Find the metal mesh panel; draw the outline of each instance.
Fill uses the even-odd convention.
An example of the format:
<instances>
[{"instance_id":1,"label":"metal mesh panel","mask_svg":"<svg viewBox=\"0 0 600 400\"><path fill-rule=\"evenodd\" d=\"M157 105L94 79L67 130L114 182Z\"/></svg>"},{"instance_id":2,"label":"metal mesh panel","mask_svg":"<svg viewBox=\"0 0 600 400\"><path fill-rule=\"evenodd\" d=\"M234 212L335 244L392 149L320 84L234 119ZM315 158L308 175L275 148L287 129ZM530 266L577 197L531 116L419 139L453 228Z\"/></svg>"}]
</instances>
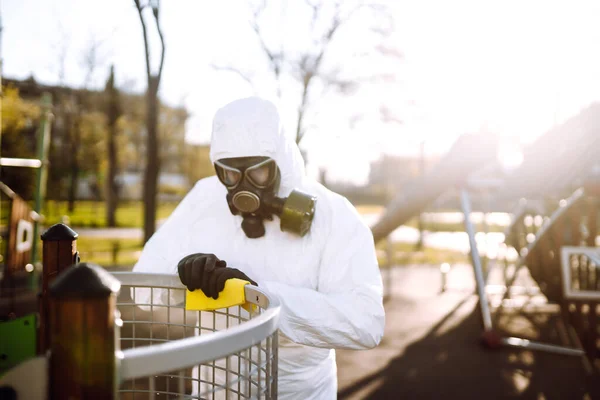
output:
<instances>
[{"instance_id":1,"label":"metal mesh panel","mask_svg":"<svg viewBox=\"0 0 600 400\"><path fill-rule=\"evenodd\" d=\"M565 313L571 326L575 332L588 357L593 360L600 359L600 254L598 248L590 247L565 247L561 250L562 262L562 270L565 300Z\"/></svg>"},{"instance_id":2,"label":"metal mesh panel","mask_svg":"<svg viewBox=\"0 0 600 400\"><path fill-rule=\"evenodd\" d=\"M220 357L185 368L166 371L151 376L127 380L122 383L119 390L121 399L180 399L277 399L277 330L263 338L255 338L255 344L240 351L233 352L221 343L222 333L260 316L268 307L255 306L251 309L238 306L212 311L185 311L185 289L179 285L166 285L160 281L155 285L149 285L147 276L143 285L130 284L131 278L124 283L117 303L123 322L121 330L121 348L126 354L128 349L157 345L192 337L210 338L201 348L190 346L190 350L198 353L198 360L204 359L202 349L210 347L219 351ZM162 359L156 358L151 361L159 364Z\"/></svg>"}]
</instances>

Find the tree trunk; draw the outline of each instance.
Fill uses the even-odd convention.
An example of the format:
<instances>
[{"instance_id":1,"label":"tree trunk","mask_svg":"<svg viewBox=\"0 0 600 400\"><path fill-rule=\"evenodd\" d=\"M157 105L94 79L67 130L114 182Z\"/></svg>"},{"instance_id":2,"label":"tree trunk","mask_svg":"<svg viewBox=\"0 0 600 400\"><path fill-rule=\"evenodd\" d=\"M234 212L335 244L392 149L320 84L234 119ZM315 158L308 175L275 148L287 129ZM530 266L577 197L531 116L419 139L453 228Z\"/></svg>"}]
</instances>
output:
<instances>
[{"instance_id":1,"label":"tree trunk","mask_svg":"<svg viewBox=\"0 0 600 400\"><path fill-rule=\"evenodd\" d=\"M108 161L106 184L106 223L108 227L116 227L116 212L118 205L118 186L116 180L118 172L118 162L116 141L117 137L117 121L120 114L118 93L114 85L114 68L111 66L111 72L106 87L108 105L107 109L108 125L107 151Z\"/></svg>"},{"instance_id":2,"label":"tree trunk","mask_svg":"<svg viewBox=\"0 0 600 400\"><path fill-rule=\"evenodd\" d=\"M109 126L107 146L108 156L107 186L106 197L107 206L106 211L106 223L108 227L116 227L116 219L115 217L118 204L118 188L116 183L117 169L117 161L116 136L116 124L112 126Z\"/></svg>"},{"instance_id":3,"label":"tree trunk","mask_svg":"<svg viewBox=\"0 0 600 400\"><path fill-rule=\"evenodd\" d=\"M148 89L146 97L147 105L146 125L147 129L147 164L145 169L144 184L144 244L148 241L155 231L156 227L156 219L157 197L158 178L160 167L159 163L158 144L158 89L159 81L157 76L150 76L148 84Z\"/></svg>"},{"instance_id":4,"label":"tree trunk","mask_svg":"<svg viewBox=\"0 0 600 400\"><path fill-rule=\"evenodd\" d=\"M68 193L68 212L73 213L75 209L75 203L77 194L78 178L80 169L78 159L79 142L80 132L79 133L80 125L80 115L76 113L73 117L74 119L70 125L71 132L70 133L71 148L70 179Z\"/></svg>"}]
</instances>

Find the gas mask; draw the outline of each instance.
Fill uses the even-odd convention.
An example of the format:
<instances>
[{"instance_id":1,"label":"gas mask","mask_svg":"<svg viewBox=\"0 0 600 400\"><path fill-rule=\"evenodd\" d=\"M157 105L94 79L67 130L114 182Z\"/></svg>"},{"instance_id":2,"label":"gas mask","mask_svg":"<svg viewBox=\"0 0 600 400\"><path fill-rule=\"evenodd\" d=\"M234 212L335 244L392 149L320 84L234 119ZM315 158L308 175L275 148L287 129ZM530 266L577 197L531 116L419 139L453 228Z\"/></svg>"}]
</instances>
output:
<instances>
[{"instance_id":1,"label":"gas mask","mask_svg":"<svg viewBox=\"0 0 600 400\"><path fill-rule=\"evenodd\" d=\"M248 238L260 238L265 235L264 220L272 220L274 215L280 217L280 230L294 233L303 237L309 230L314 216L316 197L309 195L298 190L293 190L287 198L280 198L276 196L280 183L281 175L275 160L268 157L240 157L216 160L214 164L217 176L220 181L227 189L227 201L232 215L242 215L242 229Z\"/></svg>"}]
</instances>

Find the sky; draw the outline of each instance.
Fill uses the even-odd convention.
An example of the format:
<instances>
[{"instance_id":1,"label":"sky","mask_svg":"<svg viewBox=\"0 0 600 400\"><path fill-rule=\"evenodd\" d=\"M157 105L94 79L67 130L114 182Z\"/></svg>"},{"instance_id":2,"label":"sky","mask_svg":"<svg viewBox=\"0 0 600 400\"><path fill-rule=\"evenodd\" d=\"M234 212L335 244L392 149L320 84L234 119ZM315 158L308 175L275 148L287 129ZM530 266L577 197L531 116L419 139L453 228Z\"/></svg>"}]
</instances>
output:
<instances>
[{"instance_id":1,"label":"sky","mask_svg":"<svg viewBox=\"0 0 600 400\"><path fill-rule=\"evenodd\" d=\"M332 42L325 66L347 77L363 76L375 70L395 76L393 82L364 85L349 97L315 92L311 126L302 144L308 155L308 171L315 176L320 168L326 168L331 179L363 183L368 175L368 164L384 153L415 155L423 141L427 155L445 152L460 134L483 130L526 143L600 98L600 2L591 0L552 1L428 0L418 1L392 0L387 3L394 22L392 34L378 39L368 28L368 18L358 17L337 35ZM284 82L284 97L278 101L267 63L249 23L250 14L247 0L198 1L188 0L163 0L160 18L166 41L166 57L160 96L171 105L184 105L192 114L187 126L188 141L208 143L212 116L218 108L237 98L258 95L278 102L285 124L293 126L297 86ZM100 43L97 69L89 85L103 87L111 63L115 65L119 86L140 92L145 89L145 60L140 22L132 0L77 1L0 0L3 29L1 53L4 76L15 78L35 77L41 83L83 86L86 78L83 56L92 41ZM269 44L283 43L291 51L310 48L310 24L302 1L280 0L263 22ZM375 42L398 51L404 56L397 60L372 55ZM252 75L253 86L232 72L214 70L214 64L233 65ZM377 115L382 104L403 123L383 123ZM348 116L361 116L351 125ZM154 35L151 48L158 44Z\"/></svg>"}]
</instances>

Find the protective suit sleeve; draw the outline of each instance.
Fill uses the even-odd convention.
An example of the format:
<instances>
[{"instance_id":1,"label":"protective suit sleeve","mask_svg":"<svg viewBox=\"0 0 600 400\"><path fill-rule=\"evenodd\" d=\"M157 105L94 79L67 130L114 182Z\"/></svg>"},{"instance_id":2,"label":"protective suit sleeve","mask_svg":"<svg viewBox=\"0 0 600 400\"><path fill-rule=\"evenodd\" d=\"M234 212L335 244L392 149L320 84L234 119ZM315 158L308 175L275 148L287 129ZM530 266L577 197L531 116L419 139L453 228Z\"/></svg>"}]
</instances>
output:
<instances>
[{"instance_id":1,"label":"protective suit sleeve","mask_svg":"<svg viewBox=\"0 0 600 400\"><path fill-rule=\"evenodd\" d=\"M383 288L371 231L362 221L352 206L346 200L343 209L333 218L327 241L321 262L317 290L295 287L282 283L270 281L258 282L259 287L263 287L272 294L278 297L282 305L280 320L280 331L296 343L324 348L368 349L378 345L383 335L385 320L382 298Z\"/></svg>"}]
</instances>

